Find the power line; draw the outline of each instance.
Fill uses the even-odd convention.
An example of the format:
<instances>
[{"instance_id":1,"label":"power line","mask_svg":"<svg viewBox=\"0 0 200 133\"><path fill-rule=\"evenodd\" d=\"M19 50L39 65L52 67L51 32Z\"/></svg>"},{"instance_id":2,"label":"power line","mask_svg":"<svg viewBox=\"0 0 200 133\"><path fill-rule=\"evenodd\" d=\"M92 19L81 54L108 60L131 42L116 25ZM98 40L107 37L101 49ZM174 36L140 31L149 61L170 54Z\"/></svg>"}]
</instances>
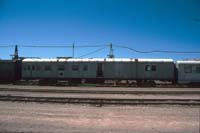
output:
<instances>
[{"instance_id":1,"label":"power line","mask_svg":"<svg viewBox=\"0 0 200 133\"><path fill-rule=\"evenodd\" d=\"M63 47L71 48L75 48L90 47L97 47L108 46L106 45L76 45L72 44L74 45L39 45L41 46L35 45L17 45L20 47L25 47L30 48L28 47L37 48L65 48Z\"/></svg>"},{"instance_id":2,"label":"power line","mask_svg":"<svg viewBox=\"0 0 200 133\"><path fill-rule=\"evenodd\" d=\"M30 48L62 48L67 47L71 47L73 46L65 45L39 45L41 46L35 45L18 45L19 47Z\"/></svg>"},{"instance_id":3,"label":"power line","mask_svg":"<svg viewBox=\"0 0 200 133\"><path fill-rule=\"evenodd\" d=\"M77 48L88 48L103 47L108 47L111 45L18 45L18 47L27 48L74 48L72 49ZM143 51L139 50L129 47L121 45L113 45L113 47L116 47L130 50L137 53L141 53L145 54L146 52L146 54L151 53L164 53L185 54L200 54L200 51L183 51L167 50L159 50ZM0 48L6 48L15 47L15 45L0 45Z\"/></svg>"},{"instance_id":4,"label":"power line","mask_svg":"<svg viewBox=\"0 0 200 133\"><path fill-rule=\"evenodd\" d=\"M182 54L196 54L200 53L200 51L170 51L160 50L151 51L154 53L169 53Z\"/></svg>"},{"instance_id":5,"label":"power line","mask_svg":"<svg viewBox=\"0 0 200 133\"><path fill-rule=\"evenodd\" d=\"M72 47L76 48L89 47L87 48L92 47L98 47L109 46L107 45L18 45L18 47L31 48L65 48L63 47L74 48ZM6 47L15 47L15 45L0 45L0 47L3 47L1 48Z\"/></svg>"},{"instance_id":6,"label":"power line","mask_svg":"<svg viewBox=\"0 0 200 133\"><path fill-rule=\"evenodd\" d=\"M94 47L98 47L109 46L107 45L18 45L18 47L27 48L81 48L86 47L90 48ZM6 46L7 45L3 46L0 46L1 47L13 47L16 45L12 45Z\"/></svg>"},{"instance_id":7,"label":"power line","mask_svg":"<svg viewBox=\"0 0 200 133\"><path fill-rule=\"evenodd\" d=\"M4 48L15 47L15 45L0 45L1 48Z\"/></svg>"},{"instance_id":8,"label":"power line","mask_svg":"<svg viewBox=\"0 0 200 133\"><path fill-rule=\"evenodd\" d=\"M126 46L118 45L112 45L115 47L123 48L128 49L137 53L168 53L183 54L199 54L200 52L200 51L177 51L163 50L158 50L146 51L142 51L131 48Z\"/></svg>"},{"instance_id":9,"label":"power line","mask_svg":"<svg viewBox=\"0 0 200 133\"><path fill-rule=\"evenodd\" d=\"M87 56L98 52L106 48L107 47L103 47L103 48L96 49L96 50L85 54L78 57L76 58L81 58Z\"/></svg>"},{"instance_id":10,"label":"power line","mask_svg":"<svg viewBox=\"0 0 200 133\"><path fill-rule=\"evenodd\" d=\"M135 52L140 53L152 53L152 51L140 51L126 46L118 45L112 45L115 47L123 48L128 49Z\"/></svg>"},{"instance_id":11,"label":"power line","mask_svg":"<svg viewBox=\"0 0 200 133\"><path fill-rule=\"evenodd\" d=\"M90 48L95 47L105 47L110 45L76 45L74 46L79 48L86 47L92 47Z\"/></svg>"}]
</instances>

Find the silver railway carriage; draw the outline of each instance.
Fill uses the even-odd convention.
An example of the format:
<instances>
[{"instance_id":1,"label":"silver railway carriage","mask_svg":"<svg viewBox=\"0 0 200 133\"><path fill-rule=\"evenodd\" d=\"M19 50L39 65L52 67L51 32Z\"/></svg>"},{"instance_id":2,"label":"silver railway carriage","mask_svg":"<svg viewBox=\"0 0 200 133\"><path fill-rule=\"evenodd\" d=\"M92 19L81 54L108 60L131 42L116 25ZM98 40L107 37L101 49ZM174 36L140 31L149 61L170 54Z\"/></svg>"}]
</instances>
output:
<instances>
[{"instance_id":1,"label":"silver railway carriage","mask_svg":"<svg viewBox=\"0 0 200 133\"><path fill-rule=\"evenodd\" d=\"M96 58L92 59L24 59L22 62L22 78L39 78L37 79L46 78L67 79L105 79L103 78L110 79L114 79L112 78L119 79L126 79L124 78L131 79L136 77L134 77L135 69L135 60L133 59L105 59L101 58L95 59Z\"/></svg>"},{"instance_id":2,"label":"silver railway carriage","mask_svg":"<svg viewBox=\"0 0 200 133\"><path fill-rule=\"evenodd\" d=\"M172 59L138 59L137 68L137 73L136 73L138 81L139 80L157 80L170 81L174 81L175 79L175 67L174 63Z\"/></svg>"},{"instance_id":3,"label":"silver railway carriage","mask_svg":"<svg viewBox=\"0 0 200 133\"><path fill-rule=\"evenodd\" d=\"M24 59L22 62L22 79L75 79L96 80L100 80L98 79L104 80L109 79L116 80L114 79L125 80L168 80L173 81L175 78L174 72L175 70L174 63L172 59L147 59L117 58L93 58L89 59Z\"/></svg>"},{"instance_id":4,"label":"silver railway carriage","mask_svg":"<svg viewBox=\"0 0 200 133\"><path fill-rule=\"evenodd\" d=\"M193 83L199 83L200 81L200 61L177 61L176 66L177 64L178 74L178 83L184 84Z\"/></svg>"}]
</instances>

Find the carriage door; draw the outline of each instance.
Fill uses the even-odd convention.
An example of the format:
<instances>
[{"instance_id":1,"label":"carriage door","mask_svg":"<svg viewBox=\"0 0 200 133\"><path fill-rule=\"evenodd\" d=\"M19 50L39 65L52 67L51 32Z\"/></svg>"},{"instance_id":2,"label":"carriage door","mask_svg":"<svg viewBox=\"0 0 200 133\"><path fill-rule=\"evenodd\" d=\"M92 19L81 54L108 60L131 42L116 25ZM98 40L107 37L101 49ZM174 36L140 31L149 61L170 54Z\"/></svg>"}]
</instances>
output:
<instances>
[{"instance_id":1,"label":"carriage door","mask_svg":"<svg viewBox=\"0 0 200 133\"><path fill-rule=\"evenodd\" d=\"M156 71L157 67L156 69L156 65L148 64L149 65L145 65L145 72L144 79L146 79L153 80L157 78Z\"/></svg>"},{"instance_id":2,"label":"carriage door","mask_svg":"<svg viewBox=\"0 0 200 133\"><path fill-rule=\"evenodd\" d=\"M65 66L63 65L59 65L57 66L58 74L58 78L63 78L64 76Z\"/></svg>"},{"instance_id":3,"label":"carriage door","mask_svg":"<svg viewBox=\"0 0 200 133\"><path fill-rule=\"evenodd\" d=\"M103 77L103 67L102 63L98 63L97 66L97 75L95 76L99 77Z\"/></svg>"}]
</instances>

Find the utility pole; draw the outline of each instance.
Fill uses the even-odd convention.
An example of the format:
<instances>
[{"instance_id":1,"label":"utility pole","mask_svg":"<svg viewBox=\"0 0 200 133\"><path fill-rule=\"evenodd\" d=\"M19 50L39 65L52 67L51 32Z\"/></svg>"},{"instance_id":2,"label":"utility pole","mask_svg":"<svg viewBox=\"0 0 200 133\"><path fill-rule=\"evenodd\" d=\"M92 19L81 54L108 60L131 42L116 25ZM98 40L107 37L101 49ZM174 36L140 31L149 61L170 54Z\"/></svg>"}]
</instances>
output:
<instances>
[{"instance_id":1,"label":"utility pole","mask_svg":"<svg viewBox=\"0 0 200 133\"><path fill-rule=\"evenodd\" d=\"M114 58L114 52L113 47L111 42L110 47L110 49L109 53L108 58Z\"/></svg>"},{"instance_id":2,"label":"utility pole","mask_svg":"<svg viewBox=\"0 0 200 133\"><path fill-rule=\"evenodd\" d=\"M15 49L13 57L13 59L17 60L19 58L18 53L18 47L19 46L15 45Z\"/></svg>"},{"instance_id":3,"label":"utility pole","mask_svg":"<svg viewBox=\"0 0 200 133\"><path fill-rule=\"evenodd\" d=\"M75 45L74 41L72 46L73 50L73 54L72 56L74 59L74 53Z\"/></svg>"}]
</instances>

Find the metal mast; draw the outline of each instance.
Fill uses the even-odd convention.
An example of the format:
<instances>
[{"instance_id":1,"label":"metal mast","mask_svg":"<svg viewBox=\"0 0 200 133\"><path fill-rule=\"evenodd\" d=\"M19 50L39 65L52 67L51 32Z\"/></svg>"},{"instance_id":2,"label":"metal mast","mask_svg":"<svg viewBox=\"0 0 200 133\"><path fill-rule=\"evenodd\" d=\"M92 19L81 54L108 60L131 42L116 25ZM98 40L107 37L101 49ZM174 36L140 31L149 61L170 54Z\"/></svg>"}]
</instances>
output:
<instances>
[{"instance_id":1,"label":"metal mast","mask_svg":"<svg viewBox=\"0 0 200 133\"><path fill-rule=\"evenodd\" d=\"M110 47L110 49L109 53L108 58L114 58L114 52L113 47L111 42Z\"/></svg>"},{"instance_id":2,"label":"metal mast","mask_svg":"<svg viewBox=\"0 0 200 133\"><path fill-rule=\"evenodd\" d=\"M73 51L72 55L73 53L72 57L74 58L74 52L75 44L74 42L72 46L73 50L72 53Z\"/></svg>"},{"instance_id":3,"label":"metal mast","mask_svg":"<svg viewBox=\"0 0 200 133\"><path fill-rule=\"evenodd\" d=\"M13 59L18 59L19 58L18 53L18 47L19 46L15 45L15 49L13 57Z\"/></svg>"}]
</instances>

